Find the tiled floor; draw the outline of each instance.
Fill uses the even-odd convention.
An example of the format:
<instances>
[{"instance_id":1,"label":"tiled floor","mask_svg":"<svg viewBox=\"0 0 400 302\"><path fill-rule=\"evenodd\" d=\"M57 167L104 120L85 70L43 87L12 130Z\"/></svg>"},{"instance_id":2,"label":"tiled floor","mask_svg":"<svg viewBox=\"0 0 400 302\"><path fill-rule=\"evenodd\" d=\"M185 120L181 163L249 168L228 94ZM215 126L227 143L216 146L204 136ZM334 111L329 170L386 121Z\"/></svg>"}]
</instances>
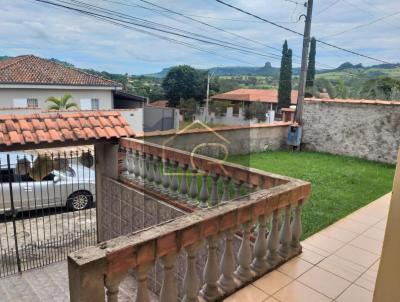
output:
<instances>
[{"instance_id":1,"label":"tiled floor","mask_svg":"<svg viewBox=\"0 0 400 302\"><path fill-rule=\"evenodd\" d=\"M257 281L224 300L228 302L252 302L256 301L269 302L322 302L326 301L345 302L368 302L372 300L379 263L391 194L391 192L361 209L307 239L303 243L303 253Z\"/></svg>"}]
</instances>

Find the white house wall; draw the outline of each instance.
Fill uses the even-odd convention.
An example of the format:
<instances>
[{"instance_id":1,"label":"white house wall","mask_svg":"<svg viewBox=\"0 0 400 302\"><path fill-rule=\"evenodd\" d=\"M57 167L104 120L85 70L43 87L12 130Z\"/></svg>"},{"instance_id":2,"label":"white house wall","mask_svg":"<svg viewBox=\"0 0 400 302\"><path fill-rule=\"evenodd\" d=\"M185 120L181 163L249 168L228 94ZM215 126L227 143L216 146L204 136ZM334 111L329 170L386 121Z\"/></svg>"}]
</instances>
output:
<instances>
[{"instance_id":1,"label":"white house wall","mask_svg":"<svg viewBox=\"0 0 400 302\"><path fill-rule=\"evenodd\" d=\"M48 106L48 104L44 102L51 96L57 97L61 97L65 94L71 94L73 100L79 105L81 99L90 99L95 98L99 99L99 109L113 109L113 95L112 90L107 90L101 89L97 90L85 89L43 89L21 88L0 88L0 108L7 108L14 107L13 102L14 99L19 99L34 98L38 99L38 104L39 108L46 109Z\"/></svg>"}]
</instances>

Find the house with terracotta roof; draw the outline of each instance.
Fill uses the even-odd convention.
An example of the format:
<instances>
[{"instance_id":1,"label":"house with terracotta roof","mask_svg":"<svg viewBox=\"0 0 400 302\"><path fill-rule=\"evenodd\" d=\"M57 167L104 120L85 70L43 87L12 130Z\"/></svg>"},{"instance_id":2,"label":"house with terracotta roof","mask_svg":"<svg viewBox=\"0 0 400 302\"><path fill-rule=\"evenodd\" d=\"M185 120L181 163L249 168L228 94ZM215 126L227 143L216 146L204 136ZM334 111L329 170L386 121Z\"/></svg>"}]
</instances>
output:
<instances>
[{"instance_id":1,"label":"house with terracotta roof","mask_svg":"<svg viewBox=\"0 0 400 302\"><path fill-rule=\"evenodd\" d=\"M237 89L224 93L215 95L211 97L211 100L216 102L220 101L229 102L234 106L234 112L243 107L252 103L264 103L269 105L268 107L275 110L278 102L278 89ZM292 90L291 97L291 104L296 106L298 93L296 90Z\"/></svg>"},{"instance_id":2,"label":"house with terracotta roof","mask_svg":"<svg viewBox=\"0 0 400 302\"><path fill-rule=\"evenodd\" d=\"M278 102L278 91L275 89L238 89L213 96L212 95L208 114L203 107L196 115L196 118L202 121L217 124L238 125L243 124L263 122L265 121L270 122L274 121L276 111ZM291 104L296 105L298 92L292 89L291 98Z\"/></svg>"},{"instance_id":3,"label":"house with terracotta roof","mask_svg":"<svg viewBox=\"0 0 400 302\"><path fill-rule=\"evenodd\" d=\"M120 83L85 72L79 69L66 66L56 62L31 55L23 55L0 61L0 108L35 108L46 109L48 105L44 102L50 97L61 97L66 94L71 94L73 101L77 103L82 110L87 110L127 108L132 108L143 107L146 99L122 91L123 87Z\"/></svg>"}]
</instances>

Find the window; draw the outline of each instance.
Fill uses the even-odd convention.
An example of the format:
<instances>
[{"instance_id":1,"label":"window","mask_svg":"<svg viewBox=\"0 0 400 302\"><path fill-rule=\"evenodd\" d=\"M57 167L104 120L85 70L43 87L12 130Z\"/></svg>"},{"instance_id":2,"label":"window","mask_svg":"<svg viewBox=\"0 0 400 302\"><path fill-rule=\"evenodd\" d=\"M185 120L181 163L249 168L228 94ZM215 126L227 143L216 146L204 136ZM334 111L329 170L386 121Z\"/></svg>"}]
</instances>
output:
<instances>
[{"instance_id":1,"label":"window","mask_svg":"<svg viewBox=\"0 0 400 302\"><path fill-rule=\"evenodd\" d=\"M80 102L80 109L83 110L98 110L99 108L99 99L95 98L90 98L92 99L81 99Z\"/></svg>"},{"instance_id":2,"label":"window","mask_svg":"<svg viewBox=\"0 0 400 302\"><path fill-rule=\"evenodd\" d=\"M38 108L38 99L36 98L23 98L19 99L14 99L13 102L13 107L18 108Z\"/></svg>"},{"instance_id":3,"label":"window","mask_svg":"<svg viewBox=\"0 0 400 302\"><path fill-rule=\"evenodd\" d=\"M91 109L94 110L98 110L99 108L99 99L95 98L92 98L91 101Z\"/></svg>"},{"instance_id":4,"label":"window","mask_svg":"<svg viewBox=\"0 0 400 302\"><path fill-rule=\"evenodd\" d=\"M38 108L38 100L35 98L28 98L26 103L28 108Z\"/></svg>"}]
</instances>

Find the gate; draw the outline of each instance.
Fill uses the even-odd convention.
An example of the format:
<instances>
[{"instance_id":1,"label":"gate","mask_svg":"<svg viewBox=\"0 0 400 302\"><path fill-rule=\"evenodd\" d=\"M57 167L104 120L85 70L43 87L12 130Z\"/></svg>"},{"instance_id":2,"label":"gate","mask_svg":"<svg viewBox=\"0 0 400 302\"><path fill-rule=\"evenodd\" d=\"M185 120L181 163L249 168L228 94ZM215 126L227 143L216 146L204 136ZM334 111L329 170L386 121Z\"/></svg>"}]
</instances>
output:
<instances>
[{"instance_id":1,"label":"gate","mask_svg":"<svg viewBox=\"0 0 400 302\"><path fill-rule=\"evenodd\" d=\"M69 152L55 153L44 150L26 153L15 152L9 153L0 153L0 277L43 266L58 261L64 260L70 252L92 245L96 244L95 173L93 150L89 148L79 148Z\"/></svg>"}]
</instances>

